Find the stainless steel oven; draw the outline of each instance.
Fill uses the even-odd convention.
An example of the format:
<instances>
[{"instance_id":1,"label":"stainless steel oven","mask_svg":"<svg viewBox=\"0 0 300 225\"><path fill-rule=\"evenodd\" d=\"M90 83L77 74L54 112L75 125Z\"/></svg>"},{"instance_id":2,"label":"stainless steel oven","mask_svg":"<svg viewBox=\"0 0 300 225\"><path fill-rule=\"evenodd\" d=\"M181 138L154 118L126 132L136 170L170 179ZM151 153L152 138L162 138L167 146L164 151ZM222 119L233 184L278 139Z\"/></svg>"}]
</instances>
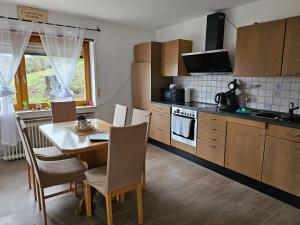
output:
<instances>
[{"instance_id":1,"label":"stainless steel oven","mask_svg":"<svg viewBox=\"0 0 300 225\"><path fill-rule=\"evenodd\" d=\"M193 147L196 147L197 139L197 110L190 109L179 107L172 107L171 122L171 139L182 143ZM183 128L183 132L180 132L180 128L178 123L182 123L182 122L186 124L182 124Z\"/></svg>"}]
</instances>

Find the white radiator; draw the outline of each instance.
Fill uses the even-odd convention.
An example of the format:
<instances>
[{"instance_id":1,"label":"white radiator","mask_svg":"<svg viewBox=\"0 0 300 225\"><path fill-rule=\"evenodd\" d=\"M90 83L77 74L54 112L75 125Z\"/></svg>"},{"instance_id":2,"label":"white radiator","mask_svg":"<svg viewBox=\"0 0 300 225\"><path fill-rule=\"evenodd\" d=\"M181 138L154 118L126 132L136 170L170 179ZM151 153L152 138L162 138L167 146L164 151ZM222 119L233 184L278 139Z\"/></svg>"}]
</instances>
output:
<instances>
[{"instance_id":1,"label":"white radiator","mask_svg":"<svg viewBox=\"0 0 300 225\"><path fill-rule=\"evenodd\" d=\"M31 140L32 146L36 148L45 147L51 146L51 144L43 135L39 130L38 126L43 124L50 123L52 122L51 118L43 118L45 119L40 119L24 120L27 126L29 136ZM20 159L25 158L25 155L22 144L20 141L16 146L12 146L2 145L1 147L4 151L4 153L3 160L8 161Z\"/></svg>"}]
</instances>

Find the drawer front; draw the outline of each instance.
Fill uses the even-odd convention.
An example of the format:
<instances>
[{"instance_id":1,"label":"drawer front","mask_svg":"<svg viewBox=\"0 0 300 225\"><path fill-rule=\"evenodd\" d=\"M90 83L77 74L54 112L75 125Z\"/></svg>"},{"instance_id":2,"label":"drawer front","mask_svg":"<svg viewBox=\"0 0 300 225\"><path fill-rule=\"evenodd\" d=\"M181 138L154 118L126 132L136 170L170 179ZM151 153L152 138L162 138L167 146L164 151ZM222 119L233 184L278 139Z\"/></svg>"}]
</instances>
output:
<instances>
[{"instance_id":1,"label":"drawer front","mask_svg":"<svg viewBox=\"0 0 300 225\"><path fill-rule=\"evenodd\" d=\"M221 166L224 166L225 150L225 146L218 145L204 140L198 139L197 142L197 155L202 158L217 164Z\"/></svg>"},{"instance_id":2,"label":"drawer front","mask_svg":"<svg viewBox=\"0 0 300 225\"><path fill-rule=\"evenodd\" d=\"M286 127L275 125L269 124L267 130L266 134L269 136L275 137L292 141L299 142L300 142L300 129Z\"/></svg>"},{"instance_id":3,"label":"drawer front","mask_svg":"<svg viewBox=\"0 0 300 225\"><path fill-rule=\"evenodd\" d=\"M150 125L149 133L149 137L155 140L159 141L168 145L170 145L170 131L168 130L164 130L164 129L151 126Z\"/></svg>"},{"instance_id":4,"label":"drawer front","mask_svg":"<svg viewBox=\"0 0 300 225\"><path fill-rule=\"evenodd\" d=\"M169 114L170 114L170 106L165 105L161 104L159 104L151 103L150 106L151 111L164 113Z\"/></svg>"},{"instance_id":5,"label":"drawer front","mask_svg":"<svg viewBox=\"0 0 300 225\"><path fill-rule=\"evenodd\" d=\"M164 129L170 131L170 114L169 114L158 112L153 111L152 114L151 121L151 125L154 127L156 127Z\"/></svg>"},{"instance_id":6,"label":"drawer front","mask_svg":"<svg viewBox=\"0 0 300 225\"><path fill-rule=\"evenodd\" d=\"M207 141L217 145L224 146L225 146L226 139L225 136L217 135L218 134L209 133L205 131L199 131L198 134L198 139L205 141Z\"/></svg>"},{"instance_id":7,"label":"drawer front","mask_svg":"<svg viewBox=\"0 0 300 225\"><path fill-rule=\"evenodd\" d=\"M209 121L209 122L205 120L201 120L199 121L198 132L201 132L202 130L207 132L223 136L226 136L226 123L225 125L214 122Z\"/></svg>"},{"instance_id":8,"label":"drawer front","mask_svg":"<svg viewBox=\"0 0 300 225\"><path fill-rule=\"evenodd\" d=\"M171 146L175 147L182 150L192 154L196 155L196 148L182 143L174 140L171 140Z\"/></svg>"},{"instance_id":9,"label":"drawer front","mask_svg":"<svg viewBox=\"0 0 300 225\"><path fill-rule=\"evenodd\" d=\"M216 115L211 113L207 113L201 112L200 114L199 112L198 119L200 121L204 121L209 123L212 122L217 123L221 125L226 126L226 117L224 116Z\"/></svg>"}]
</instances>

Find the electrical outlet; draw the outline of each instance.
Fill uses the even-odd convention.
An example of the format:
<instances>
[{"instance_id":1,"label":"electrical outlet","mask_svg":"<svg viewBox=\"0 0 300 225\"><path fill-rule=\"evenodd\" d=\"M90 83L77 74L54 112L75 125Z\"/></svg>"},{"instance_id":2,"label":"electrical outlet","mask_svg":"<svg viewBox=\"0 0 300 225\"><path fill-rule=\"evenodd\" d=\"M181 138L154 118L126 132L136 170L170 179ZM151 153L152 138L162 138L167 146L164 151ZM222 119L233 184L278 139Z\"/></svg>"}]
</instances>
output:
<instances>
[{"instance_id":1,"label":"electrical outlet","mask_svg":"<svg viewBox=\"0 0 300 225\"><path fill-rule=\"evenodd\" d=\"M97 97L100 97L100 94L101 92L99 87L97 90Z\"/></svg>"}]
</instances>

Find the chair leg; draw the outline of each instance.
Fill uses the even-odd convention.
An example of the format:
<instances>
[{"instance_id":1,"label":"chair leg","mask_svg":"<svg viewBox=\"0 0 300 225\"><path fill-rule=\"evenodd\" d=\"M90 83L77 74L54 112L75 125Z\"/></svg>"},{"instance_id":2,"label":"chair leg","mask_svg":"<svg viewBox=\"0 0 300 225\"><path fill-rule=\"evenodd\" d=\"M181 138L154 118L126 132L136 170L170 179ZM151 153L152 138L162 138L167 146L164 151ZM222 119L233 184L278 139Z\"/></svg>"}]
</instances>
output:
<instances>
[{"instance_id":1,"label":"chair leg","mask_svg":"<svg viewBox=\"0 0 300 225\"><path fill-rule=\"evenodd\" d=\"M40 190L40 186L37 180L35 181L36 183L37 192L38 200L39 210L41 210L41 197L40 193L41 195Z\"/></svg>"},{"instance_id":2,"label":"chair leg","mask_svg":"<svg viewBox=\"0 0 300 225\"><path fill-rule=\"evenodd\" d=\"M77 188L78 188L77 182L75 180L74 185L75 190L74 191L75 197L78 197L78 192Z\"/></svg>"},{"instance_id":3,"label":"chair leg","mask_svg":"<svg viewBox=\"0 0 300 225\"><path fill-rule=\"evenodd\" d=\"M44 192L43 188L40 188L41 197L40 195L42 203L43 218L44 220L44 225L47 225L47 219L46 208L45 201Z\"/></svg>"},{"instance_id":4,"label":"chair leg","mask_svg":"<svg viewBox=\"0 0 300 225\"><path fill-rule=\"evenodd\" d=\"M85 201L86 213L87 217L90 217L91 215L91 188L90 186L86 181L85 186Z\"/></svg>"},{"instance_id":5,"label":"chair leg","mask_svg":"<svg viewBox=\"0 0 300 225\"><path fill-rule=\"evenodd\" d=\"M34 198L36 202L37 200L37 193L36 180L35 175L33 170L32 172L32 178L34 193Z\"/></svg>"},{"instance_id":6,"label":"chair leg","mask_svg":"<svg viewBox=\"0 0 300 225\"><path fill-rule=\"evenodd\" d=\"M31 184L32 179L31 178L31 168L29 164L27 162L27 169L28 177L28 181L29 189L33 188L32 187Z\"/></svg>"},{"instance_id":7,"label":"chair leg","mask_svg":"<svg viewBox=\"0 0 300 225\"><path fill-rule=\"evenodd\" d=\"M112 198L111 193L107 193L105 197L106 197L106 202L107 218L107 224L109 225L113 225L112 210Z\"/></svg>"},{"instance_id":8,"label":"chair leg","mask_svg":"<svg viewBox=\"0 0 300 225\"><path fill-rule=\"evenodd\" d=\"M146 162L145 160L143 168L142 181L142 188L144 189L146 185Z\"/></svg>"},{"instance_id":9,"label":"chair leg","mask_svg":"<svg viewBox=\"0 0 300 225\"><path fill-rule=\"evenodd\" d=\"M138 216L138 224L141 225L143 224L143 213L142 198L142 186L140 183L137 188L137 200Z\"/></svg>"},{"instance_id":10,"label":"chair leg","mask_svg":"<svg viewBox=\"0 0 300 225\"><path fill-rule=\"evenodd\" d=\"M125 193L122 193L120 196L120 202L123 203L125 202Z\"/></svg>"}]
</instances>

